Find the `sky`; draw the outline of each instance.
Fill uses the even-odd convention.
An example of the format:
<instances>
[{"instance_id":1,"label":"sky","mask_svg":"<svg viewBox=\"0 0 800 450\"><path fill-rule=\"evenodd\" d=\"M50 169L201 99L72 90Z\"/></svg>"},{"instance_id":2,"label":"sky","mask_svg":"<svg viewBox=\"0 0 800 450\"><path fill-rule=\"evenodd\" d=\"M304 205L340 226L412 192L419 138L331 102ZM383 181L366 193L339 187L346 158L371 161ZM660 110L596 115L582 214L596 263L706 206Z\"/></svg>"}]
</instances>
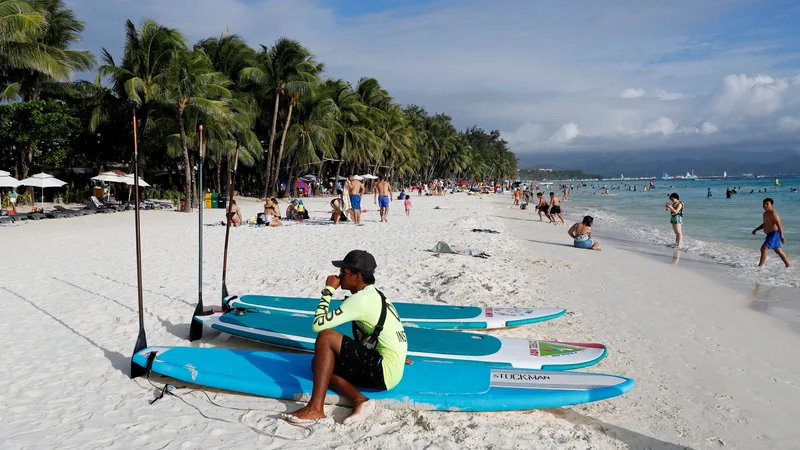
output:
<instances>
[{"instance_id":1,"label":"sky","mask_svg":"<svg viewBox=\"0 0 800 450\"><path fill-rule=\"evenodd\" d=\"M146 17L182 31L191 43L229 30L243 37L251 46L270 45L279 37L296 38L325 63L327 76L356 82L361 77L375 77L400 104L419 104L431 113L446 112L460 130L473 125L500 130L517 155L578 151L642 150L655 152L670 148L746 148L751 150L800 149L800 26L800 2L793 0L652 0L431 0L91 0L65 0L86 24L83 41L76 48L87 48L99 55L103 46L117 59L121 58L126 18L138 23Z\"/></svg>"}]
</instances>

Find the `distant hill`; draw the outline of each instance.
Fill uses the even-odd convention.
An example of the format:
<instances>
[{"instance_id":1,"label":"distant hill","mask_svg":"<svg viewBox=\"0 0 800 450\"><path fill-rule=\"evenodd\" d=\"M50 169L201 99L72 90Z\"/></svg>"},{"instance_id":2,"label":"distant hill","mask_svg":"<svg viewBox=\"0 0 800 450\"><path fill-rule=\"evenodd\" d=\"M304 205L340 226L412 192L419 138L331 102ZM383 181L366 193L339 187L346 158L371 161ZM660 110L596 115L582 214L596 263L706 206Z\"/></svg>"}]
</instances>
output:
<instances>
[{"instance_id":1,"label":"distant hill","mask_svg":"<svg viewBox=\"0 0 800 450\"><path fill-rule=\"evenodd\" d=\"M690 149L655 151L582 152L518 155L520 166L550 167L556 170L581 170L585 172L599 173L607 177L618 177L622 174L632 177L641 176L660 176L665 172L675 176L693 171L699 176L722 175L724 170L731 176L749 173L765 175L778 174L800 174L800 152L791 150L755 151L730 150L710 148L708 149ZM565 167L564 161L569 161L569 166Z\"/></svg>"},{"instance_id":2,"label":"distant hill","mask_svg":"<svg viewBox=\"0 0 800 450\"><path fill-rule=\"evenodd\" d=\"M581 170L552 170L530 169L519 169L519 177L525 180L541 181L546 180L557 180L580 179L597 179L602 178L602 175L596 174L589 174L585 173Z\"/></svg>"}]
</instances>

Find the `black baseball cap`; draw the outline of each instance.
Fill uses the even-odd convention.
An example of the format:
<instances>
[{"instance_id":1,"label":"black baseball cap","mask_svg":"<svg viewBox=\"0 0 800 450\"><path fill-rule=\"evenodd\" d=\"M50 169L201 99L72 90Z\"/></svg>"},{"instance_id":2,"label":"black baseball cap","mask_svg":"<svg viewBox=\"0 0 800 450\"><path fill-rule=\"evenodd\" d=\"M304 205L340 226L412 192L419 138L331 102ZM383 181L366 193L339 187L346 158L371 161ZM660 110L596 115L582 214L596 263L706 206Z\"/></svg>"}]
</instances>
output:
<instances>
[{"instance_id":1,"label":"black baseball cap","mask_svg":"<svg viewBox=\"0 0 800 450\"><path fill-rule=\"evenodd\" d=\"M371 254L364 250L353 250L348 253L343 260L336 261L332 261L332 263L335 267L352 269L360 273L364 273L373 274L377 266L375 259Z\"/></svg>"}]
</instances>

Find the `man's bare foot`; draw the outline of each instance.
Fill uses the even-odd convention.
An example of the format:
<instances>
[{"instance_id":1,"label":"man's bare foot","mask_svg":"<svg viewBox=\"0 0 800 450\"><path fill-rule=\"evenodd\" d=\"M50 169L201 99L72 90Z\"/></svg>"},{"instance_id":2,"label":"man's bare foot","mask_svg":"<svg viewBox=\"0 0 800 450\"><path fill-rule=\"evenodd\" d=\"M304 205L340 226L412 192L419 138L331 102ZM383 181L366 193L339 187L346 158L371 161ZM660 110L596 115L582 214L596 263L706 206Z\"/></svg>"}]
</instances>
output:
<instances>
[{"instance_id":1,"label":"man's bare foot","mask_svg":"<svg viewBox=\"0 0 800 450\"><path fill-rule=\"evenodd\" d=\"M343 423L346 425L354 423L363 421L369 417L375 411L376 405L374 401L370 401L366 399L365 400L355 404L353 408L353 411L349 417L345 419Z\"/></svg>"},{"instance_id":2,"label":"man's bare foot","mask_svg":"<svg viewBox=\"0 0 800 450\"><path fill-rule=\"evenodd\" d=\"M313 409L308 405L303 408L294 412L290 413L285 413L281 414L281 417L289 422L295 423L299 423L312 421L320 419L325 418L324 411Z\"/></svg>"}]
</instances>

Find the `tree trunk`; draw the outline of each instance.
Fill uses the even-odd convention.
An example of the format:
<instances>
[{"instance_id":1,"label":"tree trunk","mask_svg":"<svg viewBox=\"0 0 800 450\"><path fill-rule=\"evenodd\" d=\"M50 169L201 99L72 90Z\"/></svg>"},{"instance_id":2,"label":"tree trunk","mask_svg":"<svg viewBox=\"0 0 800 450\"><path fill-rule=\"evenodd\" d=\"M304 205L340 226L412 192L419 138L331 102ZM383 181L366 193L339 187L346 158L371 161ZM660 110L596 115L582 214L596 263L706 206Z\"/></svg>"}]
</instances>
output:
<instances>
[{"instance_id":1,"label":"tree trunk","mask_svg":"<svg viewBox=\"0 0 800 450\"><path fill-rule=\"evenodd\" d=\"M216 165L217 163L216 172L216 192L221 193L223 192L221 188L221 175L222 159L223 161L222 155L226 151L222 150L218 152L217 156Z\"/></svg>"},{"instance_id":2,"label":"tree trunk","mask_svg":"<svg viewBox=\"0 0 800 450\"><path fill-rule=\"evenodd\" d=\"M270 184L271 178L271 169L273 150L274 140L276 131L277 119L279 107L279 103L281 92L281 88L276 88L276 96L274 110L273 112L272 129L269 142L267 158L267 164L265 180L264 196L266 199L272 188Z\"/></svg>"},{"instance_id":3,"label":"tree trunk","mask_svg":"<svg viewBox=\"0 0 800 450\"><path fill-rule=\"evenodd\" d=\"M319 173L318 171L317 179L318 185L321 185L321 187L325 187L324 173L325 161L323 158L320 162Z\"/></svg>"},{"instance_id":4,"label":"tree trunk","mask_svg":"<svg viewBox=\"0 0 800 450\"><path fill-rule=\"evenodd\" d=\"M194 188L191 163L188 150L185 128L184 117L184 108L179 106L177 116L179 124L180 140L183 155L185 170L185 176L184 180L185 184L185 196L186 200L184 212L190 212L194 204Z\"/></svg>"},{"instance_id":5,"label":"tree trunk","mask_svg":"<svg viewBox=\"0 0 800 450\"><path fill-rule=\"evenodd\" d=\"M225 194L227 198L228 196L225 207L227 208L227 204L230 200L231 192L232 172L237 162L232 160L235 158L229 158L225 158L227 164L225 173L227 174L225 188ZM235 188L232 190L235 191Z\"/></svg>"},{"instance_id":6,"label":"tree trunk","mask_svg":"<svg viewBox=\"0 0 800 450\"><path fill-rule=\"evenodd\" d=\"M286 121L282 135L279 149L273 170L273 176L269 190L270 197L272 194L272 190L276 184L278 180L279 172L281 166L281 162L283 155L286 137L288 133L288 130L290 125L293 108L297 98L292 97L290 102Z\"/></svg>"},{"instance_id":7,"label":"tree trunk","mask_svg":"<svg viewBox=\"0 0 800 450\"><path fill-rule=\"evenodd\" d=\"M196 175L193 169L191 172L191 183L192 201L191 206L192 208L199 207L199 203L196 201L201 198L203 194L199 193L198 194L197 174ZM197 157L193 153L190 156L190 163L192 167L199 166Z\"/></svg>"},{"instance_id":8,"label":"tree trunk","mask_svg":"<svg viewBox=\"0 0 800 450\"><path fill-rule=\"evenodd\" d=\"M342 160L340 159L337 161L335 173L334 185L339 182L339 178L342 164Z\"/></svg>"}]
</instances>

